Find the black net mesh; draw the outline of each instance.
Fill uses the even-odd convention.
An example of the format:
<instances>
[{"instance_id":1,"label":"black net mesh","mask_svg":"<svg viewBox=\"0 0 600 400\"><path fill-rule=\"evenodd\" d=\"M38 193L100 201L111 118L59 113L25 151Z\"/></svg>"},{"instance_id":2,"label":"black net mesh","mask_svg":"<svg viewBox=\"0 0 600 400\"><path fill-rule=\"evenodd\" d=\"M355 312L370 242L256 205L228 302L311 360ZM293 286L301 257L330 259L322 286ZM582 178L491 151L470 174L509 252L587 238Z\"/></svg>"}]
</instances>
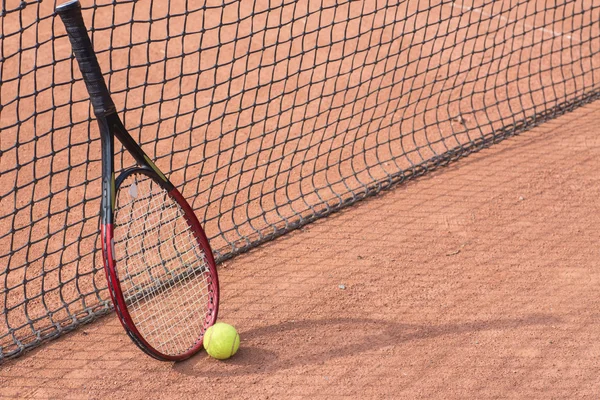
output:
<instances>
[{"instance_id":1,"label":"black net mesh","mask_svg":"<svg viewBox=\"0 0 600 400\"><path fill-rule=\"evenodd\" d=\"M220 261L390 186L458 158L599 97L600 85L600 2L593 0L453 0L200 0L128 1L82 0L83 12L114 99L129 130L187 197L204 226ZM0 22L0 302L3 307L0 322L0 360L7 359L111 310L98 248L98 219L100 184L100 142L87 95L60 20L52 14L56 2L2 0ZM116 167L130 166L133 161L119 152Z\"/></svg>"}]
</instances>

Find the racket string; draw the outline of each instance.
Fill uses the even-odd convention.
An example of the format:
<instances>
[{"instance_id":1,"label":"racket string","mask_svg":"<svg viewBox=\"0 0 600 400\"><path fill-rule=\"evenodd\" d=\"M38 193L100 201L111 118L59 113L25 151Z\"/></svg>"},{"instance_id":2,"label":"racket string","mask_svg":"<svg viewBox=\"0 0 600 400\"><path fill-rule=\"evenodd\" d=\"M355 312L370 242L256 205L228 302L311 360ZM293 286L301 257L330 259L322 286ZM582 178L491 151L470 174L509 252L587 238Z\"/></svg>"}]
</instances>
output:
<instances>
[{"instance_id":1,"label":"racket string","mask_svg":"<svg viewBox=\"0 0 600 400\"><path fill-rule=\"evenodd\" d=\"M140 174L128 177L123 183L117 195L114 224L115 247L117 271L129 313L140 334L149 344L162 353L172 355L182 354L194 346L201 337L213 309L213 293L212 282L204 251L198 242L192 229L187 222L183 211L161 186L145 175ZM132 185L136 185L136 190L129 190Z\"/></svg>"}]
</instances>

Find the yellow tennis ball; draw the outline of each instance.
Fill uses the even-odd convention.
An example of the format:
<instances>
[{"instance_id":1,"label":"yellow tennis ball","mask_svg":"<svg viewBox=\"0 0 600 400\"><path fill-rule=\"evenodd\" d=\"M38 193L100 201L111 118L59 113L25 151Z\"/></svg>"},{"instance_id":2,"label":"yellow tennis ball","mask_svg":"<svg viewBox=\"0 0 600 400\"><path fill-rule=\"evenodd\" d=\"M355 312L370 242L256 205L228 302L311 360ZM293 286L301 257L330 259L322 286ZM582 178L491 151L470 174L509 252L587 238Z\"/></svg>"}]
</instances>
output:
<instances>
[{"instance_id":1,"label":"yellow tennis ball","mask_svg":"<svg viewBox=\"0 0 600 400\"><path fill-rule=\"evenodd\" d=\"M214 358L222 360L227 359L236 353L240 344L240 337L235 328L227 323L218 322L207 329L204 335L203 342L204 347L207 353Z\"/></svg>"}]
</instances>

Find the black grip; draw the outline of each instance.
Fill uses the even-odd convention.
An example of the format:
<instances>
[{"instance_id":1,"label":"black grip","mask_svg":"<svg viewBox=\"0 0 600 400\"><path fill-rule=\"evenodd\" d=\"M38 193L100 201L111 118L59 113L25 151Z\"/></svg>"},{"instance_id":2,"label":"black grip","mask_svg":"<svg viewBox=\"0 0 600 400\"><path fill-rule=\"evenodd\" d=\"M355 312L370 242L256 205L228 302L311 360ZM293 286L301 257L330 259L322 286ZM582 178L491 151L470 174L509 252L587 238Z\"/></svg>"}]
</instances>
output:
<instances>
[{"instance_id":1,"label":"black grip","mask_svg":"<svg viewBox=\"0 0 600 400\"><path fill-rule=\"evenodd\" d=\"M112 100L103 77L97 58L88 35L81 11L81 6L78 0L72 0L56 7L56 12L60 17L64 24L72 46L73 52L77 60L93 106L94 112L96 116L106 116L116 112L116 108Z\"/></svg>"}]
</instances>

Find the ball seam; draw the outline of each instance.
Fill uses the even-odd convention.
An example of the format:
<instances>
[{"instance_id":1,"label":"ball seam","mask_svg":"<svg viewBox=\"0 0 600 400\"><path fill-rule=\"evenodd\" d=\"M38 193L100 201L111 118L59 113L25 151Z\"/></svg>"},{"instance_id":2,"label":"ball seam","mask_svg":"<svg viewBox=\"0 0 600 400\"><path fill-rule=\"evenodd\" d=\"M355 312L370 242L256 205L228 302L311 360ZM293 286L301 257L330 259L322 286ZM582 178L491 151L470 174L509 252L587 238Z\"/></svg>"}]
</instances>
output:
<instances>
[{"instance_id":1,"label":"ball seam","mask_svg":"<svg viewBox=\"0 0 600 400\"><path fill-rule=\"evenodd\" d=\"M214 330L215 329L209 329L213 327L211 326L205 333L205 337L207 332L208 334L208 339L206 343L204 345L205 351L210 355L208 348L210 347L210 343L212 338L212 334Z\"/></svg>"},{"instance_id":2,"label":"ball seam","mask_svg":"<svg viewBox=\"0 0 600 400\"><path fill-rule=\"evenodd\" d=\"M234 338L231 349L229 357L233 356L236 342L239 336L236 331L236 336Z\"/></svg>"}]
</instances>

